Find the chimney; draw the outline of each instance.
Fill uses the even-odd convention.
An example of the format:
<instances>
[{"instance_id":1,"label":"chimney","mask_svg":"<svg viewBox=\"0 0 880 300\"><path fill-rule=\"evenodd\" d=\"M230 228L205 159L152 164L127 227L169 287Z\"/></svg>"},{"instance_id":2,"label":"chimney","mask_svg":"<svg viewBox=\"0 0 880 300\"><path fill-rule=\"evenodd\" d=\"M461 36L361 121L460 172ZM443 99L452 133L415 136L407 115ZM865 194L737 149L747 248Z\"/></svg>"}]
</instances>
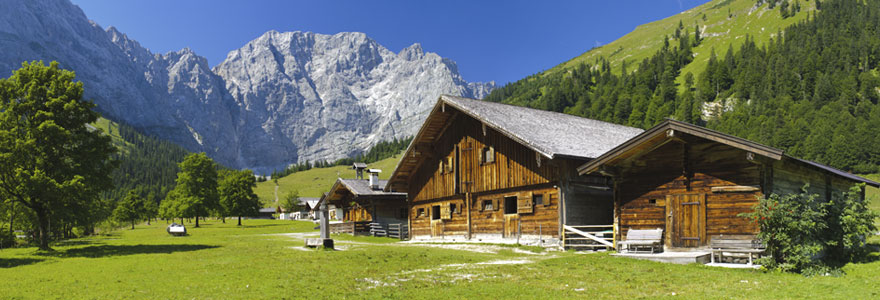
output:
<instances>
[{"instance_id":1,"label":"chimney","mask_svg":"<svg viewBox=\"0 0 880 300\"><path fill-rule=\"evenodd\" d=\"M363 178L363 174L364 168L365 170L367 166L366 163L360 162L356 162L352 164L352 169L356 170L356 179L365 179Z\"/></svg>"},{"instance_id":2,"label":"chimney","mask_svg":"<svg viewBox=\"0 0 880 300\"><path fill-rule=\"evenodd\" d=\"M378 190L382 188L380 186L379 188L379 183L378 174L382 171L378 169L370 169L368 170L369 176L369 180L370 188L374 190Z\"/></svg>"}]
</instances>

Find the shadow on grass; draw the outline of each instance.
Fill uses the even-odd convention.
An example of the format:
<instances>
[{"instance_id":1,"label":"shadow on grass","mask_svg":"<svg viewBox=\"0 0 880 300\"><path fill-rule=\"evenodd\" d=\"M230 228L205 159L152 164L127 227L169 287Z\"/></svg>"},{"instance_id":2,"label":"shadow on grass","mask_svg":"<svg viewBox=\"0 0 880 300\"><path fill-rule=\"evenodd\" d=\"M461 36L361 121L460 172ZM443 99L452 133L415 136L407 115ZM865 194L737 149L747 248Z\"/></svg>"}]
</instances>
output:
<instances>
[{"instance_id":1,"label":"shadow on grass","mask_svg":"<svg viewBox=\"0 0 880 300\"><path fill-rule=\"evenodd\" d=\"M0 258L0 268L9 268L37 263L42 261L45 259L25 258Z\"/></svg>"},{"instance_id":2,"label":"shadow on grass","mask_svg":"<svg viewBox=\"0 0 880 300\"><path fill-rule=\"evenodd\" d=\"M161 244L157 245L102 245L90 246L59 251L45 252L40 255L63 257L86 257L93 258L140 254L157 254L161 253L168 254L176 252L182 252L193 251L216 248L220 246L206 245L178 244Z\"/></svg>"}]
</instances>

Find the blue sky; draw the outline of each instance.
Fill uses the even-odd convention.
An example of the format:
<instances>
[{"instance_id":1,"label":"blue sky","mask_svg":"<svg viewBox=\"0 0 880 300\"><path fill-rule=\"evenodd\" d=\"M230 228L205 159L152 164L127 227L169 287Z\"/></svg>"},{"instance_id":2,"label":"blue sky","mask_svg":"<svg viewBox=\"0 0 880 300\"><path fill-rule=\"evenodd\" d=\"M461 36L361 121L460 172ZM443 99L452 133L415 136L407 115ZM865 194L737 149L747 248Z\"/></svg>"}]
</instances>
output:
<instances>
[{"instance_id":1,"label":"blue sky","mask_svg":"<svg viewBox=\"0 0 880 300\"><path fill-rule=\"evenodd\" d=\"M503 84L555 66L596 46L610 42L631 31L638 25L665 18L701 4L707 0L569 1L382 1L329 0L309 1L258 0L254 1L166 0L135 1L71 0L81 7L88 17L104 27L114 26L152 51L162 53L188 47L208 59L212 66L221 62L229 51L236 49L267 31L309 31L326 34L348 31L364 32L380 44L396 52L414 43L421 43L423 49L452 59L458 63L460 73L468 81L494 81Z\"/></svg>"}]
</instances>

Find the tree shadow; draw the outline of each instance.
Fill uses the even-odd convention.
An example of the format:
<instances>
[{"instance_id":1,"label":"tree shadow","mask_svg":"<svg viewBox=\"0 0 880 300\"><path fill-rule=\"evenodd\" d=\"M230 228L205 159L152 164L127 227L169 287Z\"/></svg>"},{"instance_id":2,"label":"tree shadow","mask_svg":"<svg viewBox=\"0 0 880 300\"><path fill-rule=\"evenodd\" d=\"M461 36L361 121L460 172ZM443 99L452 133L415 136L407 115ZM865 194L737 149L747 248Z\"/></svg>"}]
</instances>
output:
<instances>
[{"instance_id":1,"label":"tree shadow","mask_svg":"<svg viewBox=\"0 0 880 300\"><path fill-rule=\"evenodd\" d=\"M60 257L83 257L94 258L116 256L140 254L160 254L158 253L169 254L175 252L182 252L193 251L216 248L220 246L208 245L178 244L154 244L152 245L100 245L69 249L62 251L57 251L42 253L39 255L48 255Z\"/></svg>"},{"instance_id":2,"label":"tree shadow","mask_svg":"<svg viewBox=\"0 0 880 300\"><path fill-rule=\"evenodd\" d=\"M27 258L0 258L0 268L9 268L37 263L42 261L45 259Z\"/></svg>"}]
</instances>

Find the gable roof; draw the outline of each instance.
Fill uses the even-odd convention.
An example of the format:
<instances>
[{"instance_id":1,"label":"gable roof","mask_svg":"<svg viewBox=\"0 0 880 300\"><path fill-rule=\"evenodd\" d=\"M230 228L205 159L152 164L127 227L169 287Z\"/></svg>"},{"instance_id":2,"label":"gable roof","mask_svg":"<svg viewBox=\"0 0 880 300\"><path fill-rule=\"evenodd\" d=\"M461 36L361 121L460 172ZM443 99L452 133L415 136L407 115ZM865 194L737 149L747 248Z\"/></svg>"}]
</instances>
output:
<instances>
[{"instance_id":1,"label":"gable roof","mask_svg":"<svg viewBox=\"0 0 880 300\"><path fill-rule=\"evenodd\" d=\"M582 175L594 172L600 167L624 158L640 149L647 149L644 145L658 144L665 140L668 130L677 131L709 140L730 146L775 160L780 160L784 158L792 159L810 166L854 181L861 182L877 187L880 183L875 182L822 164L785 155L783 150L778 149L706 128L688 123L667 119L654 127L636 136L593 160L578 167L578 173Z\"/></svg>"},{"instance_id":2,"label":"gable roof","mask_svg":"<svg viewBox=\"0 0 880 300\"><path fill-rule=\"evenodd\" d=\"M346 193L351 193L356 198L364 197L383 198L405 198L407 193L395 192L386 192L384 189L388 182L387 180L378 180L379 189L372 189L368 179L345 179L339 178L334 184L326 195L320 199L327 198L328 201L335 201L337 196Z\"/></svg>"},{"instance_id":3,"label":"gable roof","mask_svg":"<svg viewBox=\"0 0 880 300\"><path fill-rule=\"evenodd\" d=\"M392 184L404 183L410 174L419 166L424 155L420 155L418 146L429 147L442 135L447 123L454 122L453 117L459 113L477 120L486 126L550 159L560 158L591 159L606 152L615 146L641 133L641 129L549 111L447 95L441 95L437 102L408 148L391 177Z\"/></svg>"}]
</instances>

